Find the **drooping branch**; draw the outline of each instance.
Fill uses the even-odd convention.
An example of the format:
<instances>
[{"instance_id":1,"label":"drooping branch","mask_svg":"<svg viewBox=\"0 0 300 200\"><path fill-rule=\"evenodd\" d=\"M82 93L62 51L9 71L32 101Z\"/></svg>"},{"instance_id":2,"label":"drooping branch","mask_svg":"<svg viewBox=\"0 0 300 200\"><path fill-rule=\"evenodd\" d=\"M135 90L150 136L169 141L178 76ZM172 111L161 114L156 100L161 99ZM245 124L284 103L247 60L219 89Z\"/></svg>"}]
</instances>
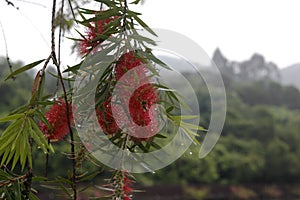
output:
<instances>
[{"instance_id":1,"label":"drooping branch","mask_svg":"<svg viewBox=\"0 0 300 200\"><path fill-rule=\"evenodd\" d=\"M3 26L0 20L0 26L1 28L4 41L6 54L6 59L8 66L10 70L10 73L12 73L13 71L12 67L13 68L11 63L10 60L8 53L8 50L6 37ZM16 77L14 76L12 78L14 81Z\"/></svg>"},{"instance_id":2,"label":"drooping branch","mask_svg":"<svg viewBox=\"0 0 300 200\"><path fill-rule=\"evenodd\" d=\"M62 87L64 96L64 100L66 104L66 110L68 126L71 140L70 144L71 146L71 150L72 170L72 177L71 177L73 193L73 199L76 200L77 198L77 191L76 176L76 172L75 143L74 134L71 125L70 113L71 113L69 104L67 96L67 92L61 71L60 60L60 49L61 31L62 21L60 22L59 41L58 51L59 59L57 59L55 51L55 20L56 4L56 0L53 0L52 12L51 31L51 54L52 60L57 69L58 76ZM63 9L64 3L62 3L61 14L61 18L63 15Z\"/></svg>"},{"instance_id":3,"label":"drooping branch","mask_svg":"<svg viewBox=\"0 0 300 200\"><path fill-rule=\"evenodd\" d=\"M5 0L5 1L9 7L10 6L11 6L17 9L18 11L19 7L15 6L15 4L8 0Z\"/></svg>"}]
</instances>

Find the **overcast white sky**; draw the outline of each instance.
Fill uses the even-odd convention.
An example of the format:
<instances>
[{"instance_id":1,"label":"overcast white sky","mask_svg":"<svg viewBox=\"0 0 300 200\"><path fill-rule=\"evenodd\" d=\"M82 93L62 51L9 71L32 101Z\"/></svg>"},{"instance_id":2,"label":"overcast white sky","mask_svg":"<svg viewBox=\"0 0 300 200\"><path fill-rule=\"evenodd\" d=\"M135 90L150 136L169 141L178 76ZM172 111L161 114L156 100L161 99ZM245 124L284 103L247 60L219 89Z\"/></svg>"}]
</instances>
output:
<instances>
[{"instance_id":1,"label":"overcast white sky","mask_svg":"<svg viewBox=\"0 0 300 200\"><path fill-rule=\"evenodd\" d=\"M211 56L216 47L220 47L225 56L231 60L241 61L249 58L255 52L265 55L267 61L273 61L281 68L300 62L300 0L184 0L146 0L145 5L134 8L136 11L144 13L142 19L152 27L157 28L163 28L173 30L183 34L192 39L196 42ZM13 60L22 60L27 63L43 58L47 57L49 53L50 26L51 4L51 0L31 0L47 6L45 8L31 4L20 2L20 0L11 0L21 9L18 11L11 7L6 5L4 0L0 0L0 20L4 28L8 44L9 57ZM1 31L0 34L0 55L5 55L5 46ZM72 62L73 57L69 57L69 50L67 43L64 49L68 62Z\"/></svg>"}]
</instances>

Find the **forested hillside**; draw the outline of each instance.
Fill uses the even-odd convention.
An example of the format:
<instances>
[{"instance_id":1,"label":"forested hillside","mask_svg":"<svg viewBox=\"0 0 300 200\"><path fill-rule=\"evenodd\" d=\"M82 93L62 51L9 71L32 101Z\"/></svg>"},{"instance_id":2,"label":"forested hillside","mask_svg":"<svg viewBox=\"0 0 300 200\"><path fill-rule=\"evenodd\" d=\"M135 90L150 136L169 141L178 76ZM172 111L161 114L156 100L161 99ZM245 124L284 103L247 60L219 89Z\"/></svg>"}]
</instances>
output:
<instances>
[{"instance_id":1,"label":"forested hillside","mask_svg":"<svg viewBox=\"0 0 300 200\"><path fill-rule=\"evenodd\" d=\"M197 154L200 148L191 146L190 150L184 156L174 163L167 167L152 174L141 174L136 176L144 185L161 184L175 185L196 184L256 184L260 183L293 184L300 184L300 112L300 92L295 87L289 86L283 86L278 83L273 81L276 76L276 68L273 64L270 68L275 70L275 71L258 77L248 76L247 81L243 81L238 74L226 74L225 69L221 69L226 84L227 100L227 115L225 125L220 139L212 152L206 157L200 160ZM34 78L26 74L19 76L14 80L3 81L9 73L9 69L5 60L1 58L0 63L0 115L2 116L18 106L24 104L31 91L30 84ZM209 94L204 84L197 87L197 95L199 99L200 105L202 124L204 127L208 127L210 112L210 99ZM50 164L51 172L60 174L60 170L65 164L58 161ZM193 74L185 73L189 80L193 80ZM44 159L39 157L36 163L42 165ZM252 71L252 74L264 74L261 72L256 72ZM18 63L14 63L14 68L21 65ZM206 132L199 132L200 135L204 136ZM40 166L40 173L43 174L43 168ZM56 148L64 149L64 146L59 146Z\"/></svg>"}]
</instances>

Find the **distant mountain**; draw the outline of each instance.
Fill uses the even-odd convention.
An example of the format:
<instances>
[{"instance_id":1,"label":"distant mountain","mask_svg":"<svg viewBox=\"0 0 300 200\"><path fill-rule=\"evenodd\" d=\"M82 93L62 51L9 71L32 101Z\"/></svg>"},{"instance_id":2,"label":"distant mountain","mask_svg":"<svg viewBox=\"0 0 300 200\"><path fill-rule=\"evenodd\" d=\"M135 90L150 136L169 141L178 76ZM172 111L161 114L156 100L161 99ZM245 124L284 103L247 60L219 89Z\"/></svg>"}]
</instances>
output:
<instances>
[{"instance_id":1,"label":"distant mountain","mask_svg":"<svg viewBox=\"0 0 300 200\"><path fill-rule=\"evenodd\" d=\"M212 58L214 62L218 67L224 78L240 82L249 82L258 81L264 79L269 79L277 82L280 78L280 71L276 64L272 62L267 61L264 56L257 53L253 54L249 59L241 62L233 61L229 60L224 56L219 48L217 48L214 53Z\"/></svg>"},{"instance_id":2,"label":"distant mountain","mask_svg":"<svg viewBox=\"0 0 300 200\"><path fill-rule=\"evenodd\" d=\"M295 86L300 89L300 63L296 64L295 64L289 67L285 68L281 70L281 78L282 84L287 85L291 85Z\"/></svg>"}]
</instances>

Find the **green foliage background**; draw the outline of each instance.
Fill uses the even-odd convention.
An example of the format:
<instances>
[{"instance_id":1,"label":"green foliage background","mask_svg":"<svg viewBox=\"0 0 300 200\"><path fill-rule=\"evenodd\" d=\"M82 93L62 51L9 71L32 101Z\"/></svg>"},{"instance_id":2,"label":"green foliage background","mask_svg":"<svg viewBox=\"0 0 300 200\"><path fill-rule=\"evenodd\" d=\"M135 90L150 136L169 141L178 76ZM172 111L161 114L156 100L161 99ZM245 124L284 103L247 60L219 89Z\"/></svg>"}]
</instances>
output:
<instances>
[{"instance_id":1,"label":"green foliage background","mask_svg":"<svg viewBox=\"0 0 300 200\"><path fill-rule=\"evenodd\" d=\"M145 185L162 184L191 184L214 183L230 184L251 183L295 183L299 184L300 176L300 99L300 92L296 88L289 86L284 86L270 80L258 80L250 82L244 83L232 81L226 83L227 99L228 103L227 108L227 115L225 124L221 138L211 153L205 158L200 160L197 155L199 147L193 145L190 149L183 157L171 165L152 174L144 174L136 175L138 181ZM3 81L9 73L9 69L5 60L6 59L0 58L0 115L3 116L9 113L12 109L24 104L27 100L31 92L31 85L34 77L26 73L19 76L14 80ZM202 124L204 127L208 127L210 113L209 96L208 92L204 84L197 85L197 93L200 104ZM49 171L54 175L64 175L64 169L71 163L66 163L61 159L52 159L50 156L50 162ZM38 167L35 174L43 174L44 157L40 155L35 155L34 164ZM55 147L56 151L62 151L69 147L58 144ZM186 73L188 79L193 81L194 75ZM21 66L21 62L12 63L14 67ZM0 133L3 131L5 124L0 124ZM99 175L102 179L105 173ZM88 169L89 166L82 166ZM205 135L202 131L200 134Z\"/></svg>"}]
</instances>

